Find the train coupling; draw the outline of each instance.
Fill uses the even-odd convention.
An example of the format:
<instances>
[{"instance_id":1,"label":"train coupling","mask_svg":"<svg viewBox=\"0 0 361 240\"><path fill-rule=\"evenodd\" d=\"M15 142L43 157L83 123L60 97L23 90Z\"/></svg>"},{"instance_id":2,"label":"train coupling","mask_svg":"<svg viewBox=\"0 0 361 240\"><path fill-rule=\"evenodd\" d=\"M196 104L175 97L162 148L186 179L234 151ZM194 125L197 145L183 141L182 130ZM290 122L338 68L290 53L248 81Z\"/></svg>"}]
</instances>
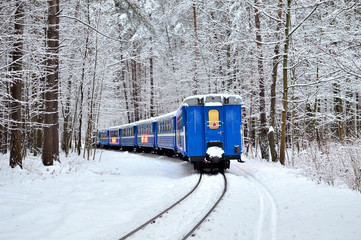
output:
<instances>
[{"instance_id":1,"label":"train coupling","mask_svg":"<svg viewBox=\"0 0 361 240\"><path fill-rule=\"evenodd\" d=\"M210 164L211 162L210 160L209 162L206 158L202 161L206 164Z\"/></svg>"}]
</instances>

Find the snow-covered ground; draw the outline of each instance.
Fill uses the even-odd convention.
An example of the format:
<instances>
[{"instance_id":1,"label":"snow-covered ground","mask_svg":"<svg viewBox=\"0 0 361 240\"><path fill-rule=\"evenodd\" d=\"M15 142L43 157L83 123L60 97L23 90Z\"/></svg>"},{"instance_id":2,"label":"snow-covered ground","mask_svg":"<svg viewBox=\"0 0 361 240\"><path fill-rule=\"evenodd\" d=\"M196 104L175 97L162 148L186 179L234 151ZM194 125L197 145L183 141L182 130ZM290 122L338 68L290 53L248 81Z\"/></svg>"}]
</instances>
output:
<instances>
[{"instance_id":1,"label":"snow-covered ground","mask_svg":"<svg viewBox=\"0 0 361 240\"><path fill-rule=\"evenodd\" d=\"M109 151L98 151L95 161L89 161L73 156L68 158L62 157L62 164L57 163L52 167L43 167L39 158L27 158L24 162L24 169L9 169L7 156L0 155L0 239L118 239L176 201L193 187L200 177L187 162L156 155ZM231 162L231 169L226 172L228 183L228 190L222 202L191 239L278 239L282 240L297 239L361 239L361 195L357 192L315 183L300 175L297 170L291 170L276 164L246 159L246 163ZM171 211L153 224L129 239L178 239L193 227L193 222L207 210L220 194L223 182L220 174L205 175L198 190L194 194L175 210Z\"/></svg>"}]
</instances>

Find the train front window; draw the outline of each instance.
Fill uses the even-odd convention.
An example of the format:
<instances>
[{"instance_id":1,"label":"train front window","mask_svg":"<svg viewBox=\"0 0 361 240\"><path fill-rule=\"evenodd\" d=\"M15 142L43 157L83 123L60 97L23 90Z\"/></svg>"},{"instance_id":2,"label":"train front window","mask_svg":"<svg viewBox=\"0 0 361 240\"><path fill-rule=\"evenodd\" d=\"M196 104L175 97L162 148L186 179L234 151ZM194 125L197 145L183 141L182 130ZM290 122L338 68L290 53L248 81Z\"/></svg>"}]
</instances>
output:
<instances>
[{"instance_id":1,"label":"train front window","mask_svg":"<svg viewBox=\"0 0 361 240\"><path fill-rule=\"evenodd\" d=\"M219 111L215 109L212 109L208 111L208 127L211 129L218 129L220 126L219 115Z\"/></svg>"}]
</instances>

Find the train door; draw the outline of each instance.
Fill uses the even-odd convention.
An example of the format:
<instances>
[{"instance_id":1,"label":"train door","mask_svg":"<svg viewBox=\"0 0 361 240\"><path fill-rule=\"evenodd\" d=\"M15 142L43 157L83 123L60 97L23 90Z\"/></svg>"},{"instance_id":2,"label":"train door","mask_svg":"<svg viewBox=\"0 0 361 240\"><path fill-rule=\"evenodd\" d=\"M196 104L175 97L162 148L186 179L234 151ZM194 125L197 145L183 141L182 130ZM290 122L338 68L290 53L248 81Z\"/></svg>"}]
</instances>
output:
<instances>
[{"instance_id":1,"label":"train door","mask_svg":"<svg viewBox=\"0 0 361 240\"><path fill-rule=\"evenodd\" d=\"M211 146L217 146L222 148L223 149L224 132L224 128L223 123L224 125L223 116L223 110L222 106L206 106L204 115L205 117L205 140L206 148L207 148Z\"/></svg>"}]
</instances>

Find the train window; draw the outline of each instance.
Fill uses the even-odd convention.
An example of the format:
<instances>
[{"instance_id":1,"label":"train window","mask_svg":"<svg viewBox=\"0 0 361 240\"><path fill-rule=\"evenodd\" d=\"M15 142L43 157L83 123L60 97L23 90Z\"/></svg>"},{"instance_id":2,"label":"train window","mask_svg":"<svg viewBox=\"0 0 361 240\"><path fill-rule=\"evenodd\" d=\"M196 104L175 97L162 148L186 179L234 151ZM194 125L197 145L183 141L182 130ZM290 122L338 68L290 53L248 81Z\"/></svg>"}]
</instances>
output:
<instances>
[{"instance_id":1,"label":"train window","mask_svg":"<svg viewBox=\"0 0 361 240\"><path fill-rule=\"evenodd\" d=\"M177 120L177 130L181 131L182 129L182 114L180 114Z\"/></svg>"},{"instance_id":2,"label":"train window","mask_svg":"<svg viewBox=\"0 0 361 240\"><path fill-rule=\"evenodd\" d=\"M220 125L219 116L219 111L215 109L212 109L208 111L208 127L211 129L218 129Z\"/></svg>"}]
</instances>

